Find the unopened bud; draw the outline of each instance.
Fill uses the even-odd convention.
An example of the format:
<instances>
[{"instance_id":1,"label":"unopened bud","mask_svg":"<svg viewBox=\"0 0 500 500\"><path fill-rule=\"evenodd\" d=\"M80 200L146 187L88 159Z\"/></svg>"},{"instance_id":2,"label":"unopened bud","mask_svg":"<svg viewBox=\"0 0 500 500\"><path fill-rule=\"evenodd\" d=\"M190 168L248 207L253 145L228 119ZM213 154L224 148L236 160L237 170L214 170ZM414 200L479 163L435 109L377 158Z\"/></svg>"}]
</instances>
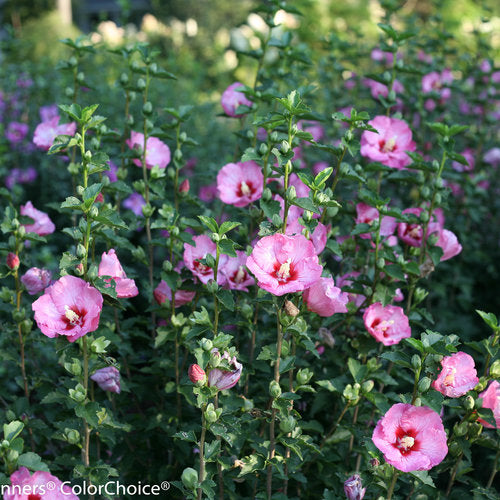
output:
<instances>
[{"instance_id":1,"label":"unopened bud","mask_svg":"<svg viewBox=\"0 0 500 500\"><path fill-rule=\"evenodd\" d=\"M197 364L191 364L188 370L188 375L190 380L195 384L199 385L203 385L206 381L206 374L204 370Z\"/></svg>"},{"instance_id":2,"label":"unopened bud","mask_svg":"<svg viewBox=\"0 0 500 500\"><path fill-rule=\"evenodd\" d=\"M149 101L148 101L144 103L143 106L142 110L144 115L149 115L152 113L153 109L152 103Z\"/></svg>"},{"instance_id":3,"label":"unopened bud","mask_svg":"<svg viewBox=\"0 0 500 500\"><path fill-rule=\"evenodd\" d=\"M6 259L6 263L8 267L12 270L16 270L19 268L20 262L18 255L12 252L9 252Z\"/></svg>"},{"instance_id":4,"label":"unopened bud","mask_svg":"<svg viewBox=\"0 0 500 500\"><path fill-rule=\"evenodd\" d=\"M174 153L174 159L179 162L182 160L183 154L182 156L182 151L180 149L176 149Z\"/></svg>"},{"instance_id":5,"label":"unopened bud","mask_svg":"<svg viewBox=\"0 0 500 500\"><path fill-rule=\"evenodd\" d=\"M430 387L431 383L431 379L428 377L424 377L419 381L418 385L418 389L420 393L425 393Z\"/></svg>"},{"instance_id":6,"label":"unopened bud","mask_svg":"<svg viewBox=\"0 0 500 500\"><path fill-rule=\"evenodd\" d=\"M497 360L493 362L490 368L489 373L492 378L500 378L500 359L497 359Z\"/></svg>"},{"instance_id":7,"label":"unopened bud","mask_svg":"<svg viewBox=\"0 0 500 500\"><path fill-rule=\"evenodd\" d=\"M414 354L411 359L411 363L413 368L416 370L420 368L421 366L421 359L419 355L415 354Z\"/></svg>"},{"instance_id":8,"label":"unopened bud","mask_svg":"<svg viewBox=\"0 0 500 500\"><path fill-rule=\"evenodd\" d=\"M184 195L188 193L190 189L190 186L189 179L184 179L179 186L179 193Z\"/></svg>"},{"instance_id":9,"label":"unopened bud","mask_svg":"<svg viewBox=\"0 0 500 500\"><path fill-rule=\"evenodd\" d=\"M367 393L371 392L374 386L374 381L370 379L362 383L362 392L366 394Z\"/></svg>"},{"instance_id":10,"label":"unopened bud","mask_svg":"<svg viewBox=\"0 0 500 500\"><path fill-rule=\"evenodd\" d=\"M77 245L76 252L77 257L82 258L86 255L86 251L85 246L80 243L80 244Z\"/></svg>"},{"instance_id":11,"label":"unopened bud","mask_svg":"<svg viewBox=\"0 0 500 500\"><path fill-rule=\"evenodd\" d=\"M280 428L282 432L287 433L292 432L296 426L296 421L294 417L290 415L290 416L285 417L280 423Z\"/></svg>"},{"instance_id":12,"label":"unopened bud","mask_svg":"<svg viewBox=\"0 0 500 500\"><path fill-rule=\"evenodd\" d=\"M468 395L464 400L463 404L464 404L465 409L470 410L471 410L474 408L475 404L474 398L470 395Z\"/></svg>"},{"instance_id":13,"label":"unopened bud","mask_svg":"<svg viewBox=\"0 0 500 500\"><path fill-rule=\"evenodd\" d=\"M191 468L185 468L181 476L181 480L184 486L189 490L194 490L196 487L198 483L198 473L195 469Z\"/></svg>"},{"instance_id":14,"label":"unopened bud","mask_svg":"<svg viewBox=\"0 0 500 500\"><path fill-rule=\"evenodd\" d=\"M460 423L456 423L454 426L453 431L454 429L454 434L460 437L465 435L467 433L468 427L468 422L462 422Z\"/></svg>"},{"instance_id":15,"label":"unopened bud","mask_svg":"<svg viewBox=\"0 0 500 500\"><path fill-rule=\"evenodd\" d=\"M269 395L270 393L271 397L276 398L280 396L282 392L281 389L281 388L278 382L274 380L272 380L269 385Z\"/></svg>"}]
</instances>

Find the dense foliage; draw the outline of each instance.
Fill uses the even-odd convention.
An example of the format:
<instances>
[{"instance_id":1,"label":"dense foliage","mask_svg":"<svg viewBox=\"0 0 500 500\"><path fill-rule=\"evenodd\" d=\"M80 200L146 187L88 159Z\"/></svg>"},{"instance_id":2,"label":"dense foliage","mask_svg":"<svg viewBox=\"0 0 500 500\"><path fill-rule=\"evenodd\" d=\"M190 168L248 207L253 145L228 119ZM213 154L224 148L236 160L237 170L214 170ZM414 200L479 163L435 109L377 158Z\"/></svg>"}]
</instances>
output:
<instances>
[{"instance_id":1,"label":"dense foliage","mask_svg":"<svg viewBox=\"0 0 500 500\"><path fill-rule=\"evenodd\" d=\"M500 411L498 293L500 246L499 59L486 29L488 11L482 13L467 49L447 31L438 13L410 14L392 1L381 1L376 46L368 45L357 26L324 37L301 22L302 14L291 2L273 0L261 3L230 37L229 61L242 83L198 59L163 24L127 34L105 31L62 41L64 57L55 66L19 60L26 48L15 35L2 44L0 86L1 319L0 414L3 425L1 484L45 483L88 486L86 492L73 488L78 498L134 497L134 491L94 490L113 481L126 485L158 485L157 495L174 498L498 498L494 480L498 468ZM187 46L206 56L208 40ZM185 22L182 35L196 38L194 25Z\"/></svg>"}]
</instances>

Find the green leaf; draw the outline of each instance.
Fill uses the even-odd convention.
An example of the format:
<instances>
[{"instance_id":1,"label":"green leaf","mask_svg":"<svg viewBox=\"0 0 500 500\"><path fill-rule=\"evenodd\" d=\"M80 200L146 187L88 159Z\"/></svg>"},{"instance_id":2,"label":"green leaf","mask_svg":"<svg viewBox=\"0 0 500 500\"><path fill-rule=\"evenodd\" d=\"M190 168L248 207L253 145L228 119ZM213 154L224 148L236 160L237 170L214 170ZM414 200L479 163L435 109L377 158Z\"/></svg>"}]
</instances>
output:
<instances>
[{"instance_id":1,"label":"green leaf","mask_svg":"<svg viewBox=\"0 0 500 500\"><path fill-rule=\"evenodd\" d=\"M203 216L199 215L198 217L203 224L212 232L214 233L218 233L219 229L217 222L211 217Z\"/></svg>"},{"instance_id":2,"label":"green leaf","mask_svg":"<svg viewBox=\"0 0 500 500\"><path fill-rule=\"evenodd\" d=\"M20 421L13 421L8 424L3 424L4 438L5 440L10 441L16 438L22 431L24 427L24 423Z\"/></svg>"},{"instance_id":3,"label":"green leaf","mask_svg":"<svg viewBox=\"0 0 500 500\"><path fill-rule=\"evenodd\" d=\"M60 208L65 208L78 209L82 210L82 202L77 198L73 196L71 196L66 198L64 202L61 203Z\"/></svg>"},{"instance_id":4,"label":"green leaf","mask_svg":"<svg viewBox=\"0 0 500 500\"><path fill-rule=\"evenodd\" d=\"M217 296L219 300L224 306L227 310L234 311L235 305L234 299L231 291L229 290L221 289L217 292Z\"/></svg>"},{"instance_id":5,"label":"green leaf","mask_svg":"<svg viewBox=\"0 0 500 500\"><path fill-rule=\"evenodd\" d=\"M365 376L367 371L367 367L356 360L352 358L348 358L348 367L351 374L355 382L359 383L363 380Z\"/></svg>"},{"instance_id":6,"label":"green leaf","mask_svg":"<svg viewBox=\"0 0 500 500\"><path fill-rule=\"evenodd\" d=\"M498 320L496 316L492 313L487 313L481 310L476 310L476 312L480 315L483 320L491 329L496 330L498 329Z\"/></svg>"},{"instance_id":7,"label":"green leaf","mask_svg":"<svg viewBox=\"0 0 500 500\"><path fill-rule=\"evenodd\" d=\"M108 226L127 230L129 228L114 209L105 208L100 210L98 215L92 219Z\"/></svg>"},{"instance_id":8,"label":"green leaf","mask_svg":"<svg viewBox=\"0 0 500 500\"><path fill-rule=\"evenodd\" d=\"M292 201L290 202L291 204L312 212L316 213L317 214L321 214L320 210L317 208L311 199L307 197L308 198L296 198Z\"/></svg>"},{"instance_id":9,"label":"green leaf","mask_svg":"<svg viewBox=\"0 0 500 500\"><path fill-rule=\"evenodd\" d=\"M90 201L93 203L101 191L102 187L102 183L96 183L84 189L83 194L82 196L84 201L88 203Z\"/></svg>"},{"instance_id":10,"label":"green leaf","mask_svg":"<svg viewBox=\"0 0 500 500\"><path fill-rule=\"evenodd\" d=\"M218 234L222 236L224 234L241 225L242 224L238 222L234 222L226 221L220 226Z\"/></svg>"},{"instance_id":11,"label":"green leaf","mask_svg":"<svg viewBox=\"0 0 500 500\"><path fill-rule=\"evenodd\" d=\"M410 345L415 349L424 354L425 348L421 340L416 339L411 337L403 339L405 342Z\"/></svg>"},{"instance_id":12,"label":"green leaf","mask_svg":"<svg viewBox=\"0 0 500 500\"><path fill-rule=\"evenodd\" d=\"M215 458L220 449L220 447L221 441L217 440L215 440L211 442L213 443L206 443L205 448L205 458L207 461L211 461L214 457Z\"/></svg>"},{"instance_id":13,"label":"green leaf","mask_svg":"<svg viewBox=\"0 0 500 500\"><path fill-rule=\"evenodd\" d=\"M432 479L429 475L428 471L413 471L409 473L416 478L424 484L427 485L432 486L430 487L435 488L435 485Z\"/></svg>"},{"instance_id":14,"label":"green leaf","mask_svg":"<svg viewBox=\"0 0 500 500\"><path fill-rule=\"evenodd\" d=\"M237 255L235 249L236 247L240 247L240 245L229 239L222 239L219 243L219 247L220 253L231 256L232 257L237 257Z\"/></svg>"},{"instance_id":15,"label":"green leaf","mask_svg":"<svg viewBox=\"0 0 500 500\"><path fill-rule=\"evenodd\" d=\"M18 460L17 465L26 467L31 470L36 471L42 471L49 472L49 469L45 463L41 460L40 456L35 453L31 452L27 452L19 456Z\"/></svg>"},{"instance_id":16,"label":"green leaf","mask_svg":"<svg viewBox=\"0 0 500 500\"><path fill-rule=\"evenodd\" d=\"M318 188L322 188L321 187L332 174L333 172L333 167L329 167L319 172L314 179L314 183Z\"/></svg>"},{"instance_id":17,"label":"green leaf","mask_svg":"<svg viewBox=\"0 0 500 500\"><path fill-rule=\"evenodd\" d=\"M405 275L400 265L398 264L390 264L384 267L384 272L392 278L398 280L404 281L405 279Z\"/></svg>"}]
</instances>

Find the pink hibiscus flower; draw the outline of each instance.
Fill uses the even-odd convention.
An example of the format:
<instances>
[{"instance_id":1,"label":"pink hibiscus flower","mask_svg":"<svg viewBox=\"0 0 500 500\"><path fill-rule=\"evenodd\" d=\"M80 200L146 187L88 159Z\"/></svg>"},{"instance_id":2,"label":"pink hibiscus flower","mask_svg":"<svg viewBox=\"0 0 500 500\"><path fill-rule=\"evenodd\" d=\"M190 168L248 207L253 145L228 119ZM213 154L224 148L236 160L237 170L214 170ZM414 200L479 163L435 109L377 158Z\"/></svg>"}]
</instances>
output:
<instances>
[{"instance_id":1,"label":"pink hibiscus flower","mask_svg":"<svg viewBox=\"0 0 500 500\"><path fill-rule=\"evenodd\" d=\"M214 269L200 262L210 253L215 259L216 255L216 244L206 235L193 236L193 241L195 242L195 246L190 245L187 243L184 244L184 250L183 259L186 266L201 282L205 284L212 279L214 279ZM221 271L225 264L227 259L227 255L221 255L219 261L219 267L217 279L218 284L222 285L226 282Z\"/></svg>"},{"instance_id":2,"label":"pink hibiscus flower","mask_svg":"<svg viewBox=\"0 0 500 500\"><path fill-rule=\"evenodd\" d=\"M164 169L170 163L171 155L169 147L156 137L148 137L146 144L146 167L151 170L154 166L158 166L160 169ZM144 134L132 131L131 136L126 142L130 149L137 149L140 153L142 155L144 144ZM133 159L134 164L140 167L142 166L141 159Z\"/></svg>"},{"instance_id":3,"label":"pink hibiscus flower","mask_svg":"<svg viewBox=\"0 0 500 500\"><path fill-rule=\"evenodd\" d=\"M474 388L479 382L475 365L474 360L471 356L464 352L460 351L449 356L444 357L441 361L442 369L437 379L432 382L432 387L446 396L455 398L463 395Z\"/></svg>"},{"instance_id":4,"label":"pink hibiscus flower","mask_svg":"<svg viewBox=\"0 0 500 500\"><path fill-rule=\"evenodd\" d=\"M440 261L445 261L457 255L462 252L462 247L458 240L456 235L452 232L448 230L444 229L439 233L439 238L435 245L443 248L443 254L440 259Z\"/></svg>"},{"instance_id":5,"label":"pink hibiscus flower","mask_svg":"<svg viewBox=\"0 0 500 500\"><path fill-rule=\"evenodd\" d=\"M302 235L289 236L277 233L271 236L267 236L258 241L246 263L250 271L254 274L258 281L258 286L271 293L278 296L307 289L321 277L322 267L319 263L313 244Z\"/></svg>"},{"instance_id":6,"label":"pink hibiscus flower","mask_svg":"<svg viewBox=\"0 0 500 500\"><path fill-rule=\"evenodd\" d=\"M363 318L365 326L368 331L377 341L381 342L386 346L397 344L404 338L411 337L411 329L409 325L409 321L402 308L398 306L388 305L384 307L380 302L369 305L364 314Z\"/></svg>"},{"instance_id":7,"label":"pink hibiscus flower","mask_svg":"<svg viewBox=\"0 0 500 500\"><path fill-rule=\"evenodd\" d=\"M336 313L344 313L348 312L346 305L349 299L347 293L341 291L341 289L335 286L333 278L329 277L322 277L313 284L313 285L303 292L303 299L307 306L308 310L314 312L323 317L329 317Z\"/></svg>"},{"instance_id":8,"label":"pink hibiscus flower","mask_svg":"<svg viewBox=\"0 0 500 500\"><path fill-rule=\"evenodd\" d=\"M261 167L251 160L246 162L230 163L221 168L217 176L217 186L219 198L225 203L233 205L237 207L243 207L261 198L263 189L263 176Z\"/></svg>"},{"instance_id":9,"label":"pink hibiscus flower","mask_svg":"<svg viewBox=\"0 0 500 500\"><path fill-rule=\"evenodd\" d=\"M35 320L42 333L51 338L58 336L66 336L71 343L88 333L96 330L99 325L99 320L103 302L103 298L100 292L82 279L68 275L62 277L49 287L45 289L45 293L32 304L32 309L35 313Z\"/></svg>"},{"instance_id":10,"label":"pink hibiscus flower","mask_svg":"<svg viewBox=\"0 0 500 500\"><path fill-rule=\"evenodd\" d=\"M139 292L134 280L127 278L126 274L121 265L114 249L110 249L108 253L104 252L102 255L98 270L98 276L110 276L116 282L116 293L118 298L129 298L137 296Z\"/></svg>"},{"instance_id":11,"label":"pink hibiscus flower","mask_svg":"<svg viewBox=\"0 0 500 500\"><path fill-rule=\"evenodd\" d=\"M167 300L170 302L172 299L172 290L164 280L161 280L159 284L154 291L153 294L156 301L159 305L163 304ZM197 293L193 291L181 290L177 290L175 293L175 308L176 308L191 302L194 298Z\"/></svg>"},{"instance_id":12,"label":"pink hibiscus flower","mask_svg":"<svg viewBox=\"0 0 500 500\"><path fill-rule=\"evenodd\" d=\"M76 131L76 123L74 122L59 125L60 116L55 116L48 121L44 121L37 126L34 133L33 142L36 146L43 150L49 150L53 144L56 137L60 135L64 135L73 136Z\"/></svg>"},{"instance_id":13,"label":"pink hibiscus flower","mask_svg":"<svg viewBox=\"0 0 500 500\"><path fill-rule=\"evenodd\" d=\"M240 117L244 115L236 113L237 108L242 105L249 107L251 107L253 103L247 98L245 94L238 90L244 88L243 84L239 82L235 82L226 88L221 97L221 104L224 111L228 116L233 117Z\"/></svg>"},{"instance_id":14,"label":"pink hibiscus flower","mask_svg":"<svg viewBox=\"0 0 500 500\"><path fill-rule=\"evenodd\" d=\"M32 476L26 467L21 467L10 476L11 486L5 491L3 496L4 500L78 500L79 497L73 494L70 486L65 484L56 477L45 471L35 471Z\"/></svg>"},{"instance_id":15,"label":"pink hibiscus flower","mask_svg":"<svg viewBox=\"0 0 500 500\"><path fill-rule=\"evenodd\" d=\"M402 169L411 163L411 160L405 151L413 152L416 148L416 144L412 139L412 133L405 121L384 116L377 116L372 120L367 123L375 128L378 132L364 131L361 138L361 155L367 157L373 161L377 161L385 165L398 169Z\"/></svg>"},{"instance_id":16,"label":"pink hibiscus flower","mask_svg":"<svg viewBox=\"0 0 500 500\"><path fill-rule=\"evenodd\" d=\"M228 352L226 350L221 359L226 360L233 369L231 370L225 370L217 368L211 369L208 373L208 386L216 387L220 390L225 390L234 387L240 379L242 371L242 364L237 361L235 355L231 358ZM214 348L211 353L220 356L218 349Z\"/></svg>"},{"instance_id":17,"label":"pink hibiscus flower","mask_svg":"<svg viewBox=\"0 0 500 500\"><path fill-rule=\"evenodd\" d=\"M50 284L51 278L51 271L44 269L40 269L36 267L32 267L21 277L21 281L26 288L29 295L34 295L42 291Z\"/></svg>"},{"instance_id":18,"label":"pink hibiscus flower","mask_svg":"<svg viewBox=\"0 0 500 500\"><path fill-rule=\"evenodd\" d=\"M355 220L356 224L364 223L372 225L379 217L379 213L377 209L363 203L358 203L356 206L356 212L357 216ZM397 226L395 218L388 216L383 216L381 221L380 234L383 237L391 236L394 232ZM370 233L365 233L358 235L364 239L371 239Z\"/></svg>"},{"instance_id":19,"label":"pink hibiscus flower","mask_svg":"<svg viewBox=\"0 0 500 500\"><path fill-rule=\"evenodd\" d=\"M479 394L478 398L482 399L482 407L492 409L497 429L500 428L500 383L496 380L492 380L487 389ZM493 426L482 419L478 419L484 426L489 428L493 428Z\"/></svg>"},{"instance_id":20,"label":"pink hibiscus flower","mask_svg":"<svg viewBox=\"0 0 500 500\"><path fill-rule=\"evenodd\" d=\"M446 434L440 416L430 408L425 406L418 407L408 404L399 403L392 406L377 424L372 436L373 443L384 455L386 461L400 471L407 472L422 470L428 470L442 462L448 451Z\"/></svg>"},{"instance_id":21,"label":"pink hibiscus flower","mask_svg":"<svg viewBox=\"0 0 500 500\"><path fill-rule=\"evenodd\" d=\"M20 210L21 215L28 216L34 220L34 224L24 224L26 232L30 232L38 234L40 236L44 236L53 233L55 230L55 226L47 214L34 208L34 207L31 201L28 201L25 205L21 205Z\"/></svg>"},{"instance_id":22,"label":"pink hibiscus flower","mask_svg":"<svg viewBox=\"0 0 500 500\"><path fill-rule=\"evenodd\" d=\"M248 286L251 286L255 284L255 280L248 272L246 268L247 255L242 251L236 250L237 257L229 257L221 270L221 272L225 278L226 286L230 289L248 292Z\"/></svg>"}]
</instances>

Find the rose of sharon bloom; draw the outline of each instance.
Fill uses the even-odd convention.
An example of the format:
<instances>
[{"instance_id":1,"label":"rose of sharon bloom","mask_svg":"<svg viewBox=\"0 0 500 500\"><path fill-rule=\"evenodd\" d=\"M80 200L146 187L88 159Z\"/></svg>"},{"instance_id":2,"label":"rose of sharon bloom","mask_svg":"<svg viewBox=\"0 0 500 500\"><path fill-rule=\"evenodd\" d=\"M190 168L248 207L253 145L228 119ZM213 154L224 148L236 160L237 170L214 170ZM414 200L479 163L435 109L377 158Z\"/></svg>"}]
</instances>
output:
<instances>
[{"instance_id":1,"label":"rose of sharon bloom","mask_svg":"<svg viewBox=\"0 0 500 500\"><path fill-rule=\"evenodd\" d=\"M397 469L406 472L421 470L428 470L442 462L448 451L446 434L440 416L427 406L418 407L408 404L399 403L392 406L377 424L372 436L373 443L384 455L385 460Z\"/></svg>"},{"instance_id":2,"label":"rose of sharon bloom","mask_svg":"<svg viewBox=\"0 0 500 500\"><path fill-rule=\"evenodd\" d=\"M455 398L463 395L474 388L479 382L475 365L474 360L471 356L464 352L460 351L449 356L444 357L441 361L442 369L437 379L432 382L432 387L446 396Z\"/></svg>"},{"instance_id":3,"label":"rose of sharon bloom","mask_svg":"<svg viewBox=\"0 0 500 500\"><path fill-rule=\"evenodd\" d=\"M364 203L358 203L356 206L356 212L357 216L355 220L356 224L365 223L370 225L379 218L379 213L377 209ZM380 234L383 237L387 237L392 235L397 227L397 223L394 217L387 216L383 216L381 221ZM362 239L370 239L371 237L370 233L364 233L359 235Z\"/></svg>"},{"instance_id":4,"label":"rose of sharon bloom","mask_svg":"<svg viewBox=\"0 0 500 500\"><path fill-rule=\"evenodd\" d=\"M159 305L163 304L167 300L170 302L172 299L172 293L171 289L165 281L161 280L159 284L154 291L153 294L156 301ZM196 292L192 291L180 290L175 291L175 308L180 307L190 302L195 298Z\"/></svg>"},{"instance_id":5,"label":"rose of sharon bloom","mask_svg":"<svg viewBox=\"0 0 500 500\"><path fill-rule=\"evenodd\" d=\"M496 380L492 380L487 389L481 393L477 396L482 399L482 407L491 409L493 413L495 419L496 427L500 429L500 383ZM493 428L493 426L487 422L482 419L478 419L484 426L489 428Z\"/></svg>"},{"instance_id":6,"label":"rose of sharon bloom","mask_svg":"<svg viewBox=\"0 0 500 500\"><path fill-rule=\"evenodd\" d=\"M44 269L40 269L36 267L32 267L21 277L21 281L24 285L29 295L34 295L42 291L50 284L51 278L51 271Z\"/></svg>"},{"instance_id":7,"label":"rose of sharon bloom","mask_svg":"<svg viewBox=\"0 0 500 500\"><path fill-rule=\"evenodd\" d=\"M96 330L99 325L99 320L103 302L103 298L100 292L82 279L68 275L62 277L49 287L45 289L45 293L32 304L32 309L35 313L35 320L42 333L51 338L58 336L66 336L71 343L88 333Z\"/></svg>"},{"instance_id":8,"label":"rose of sharon bloom","mask_svg":"<svg viewBox=\"0 0 500 500\"><path fill-rule=\"evenodd\" d=\"M449 69L445 69L440 73L436 72L432 72L428 74L423 76L422 81L422 93L438 92L443 100L448 99L451 95L451 90L448 88L443 88L444 85L448 85L452 83L453 79L453 75Z\"/></svg>"},{"instance_id":9,"label":"rose of sharon bloom","mask_svg":"<svg viewBox=\"0 0 500 500\"><path fill-rule=\"evenodd\" d=\"M413 152L416 148L416 144L412 139L412 133L405 121L384 116L377 116L372 120L367 123L375 128L378 132L364 131L361 138L361 154L373 161L377 161L387 166L398 169L402 169L411 163L411 160L405 151Z\"/></svg>"},{"instance_id":10,"label":"rose of sharon bloom","mask_svg":"<svg viewBox=\"0 0 500 500\"><path fill-rule=\"evenodd\" d=\"M255 284L255 280L248 272L246 268L247 255L242 251L236 250L237 257L229 257L221 270L221 272L225 278L226 286L230 289L248 292L248 286L251 286Z\"/></svg>"},{"instance_id":11,"label":"rose of sharon bloom","mask_svg":"<svg viewBox=\"0 0 500 500\"><path fill-rule=\"evenodd\" d=\"M166 168L170 161L171 155L169 147L156 137L148 137L146 143L146 156L145 160L147 169L152 169L155 165L162 169ZM144 134L132 131L131 136L126 142L130 149L138 149L142 153L144 145ZM142 166L141 159L133 159L134 164L140 167Z\"/></svg>"},{"instance_id":12,"label":"rose of sharon bloom","mask_svg":"<svg viewBox=\"0 0 500 500\"><path fill-rule=\"evenodd\" d=\"M306 290L321 277L322 267L319 263L313 244L302 235L288 236L278 233L265 237L258 241L246 262L247 266L257 279L259 287L275 295L279 296L289 293Z\"/></svg>"},{"instance_id":13,"label":"rose of sharon bloom","mask_svg":"<svg viewBox=\"0 0 500 500\"><path fill-rule=\"evenodd\" d=\"M235 355L231 358L228 352L226 350L222 357L223 360L227 360L230 366L234 367L234 369L230 371L214 368L209 371L208 376L208 385L212 387L216 387L220 390L230 389L235 386L241 377L242 369L242 364L237 361ZM220 354L216 348L214 348L211 353L220 356Z\"/></svg>"},{"instance_id":14,"label":"rose of sharon bloom","mask_svg":"<svg viewBox=\"0 0 500 500\"><path fill-rule=\"evenodd\" d=\"M410 246L419 247L422 245L423 239L423 226L420 224L402 222L398 224L398 237L405 243ZM403 214L413 214L419 217L423 210L422 208L409 208L402 211Z\"/></svg>"},{"instance_id":15,"label":"rose of sharon bloom","mask_svg":"<svg viewBox=\"0 0 500 500\"><path fill-rule=\"evenodd\" d=\"M206 235L193 236L193 241L195 242L195 246L190 245L187 243L184 244L184 250L183 259L186 266L202 283L206 284L209 280L214 279L214 270L199 261L203 260L210 253L215 259L216 255L216 244ZM218 284L223 285L225 281L221 271L225 264L228 256L220 255L217 280Z\"/></svg>"},{"instance_id":16,"label":"rose of sharon bloom","mask_svg":"<svg viewBox=\"0 0 500 500\"><path fill-rule=\"evenodd\" d=\"M188 370L188 375L191 382L195 383L203 381L203 383L206 379L206 374L204 370L197 364L191 364Z\"/></svg>"},{"instance_id":17,"label":"rose of sharon bloom","mask_svg":"<svg viewBox=\"0 0 500 500\"><path fill-rule=\"evenodd\" d=\"M33 142L36 146L43 150L49 150L53 144L55 139L58 135L64 135L73 136L76 131L76 123L74 122L59 125L60 116L56 116L48 121L44 121L37 126L34 133Z\"/></svg>"},{"instance_id":18,"label":"rose of sharon bloom","mask_svg":"<svg viewBox=\"0 0 500 500\"><path fill-rule=\"evenodd\" d=\"M73 494L71 488L68 484L64 484L56 477L45 471L35 471L32 476L26 467L21 467L10 476L11 486L6 489L3 496L3 500L77 500L80 498Z\"/></svg>"},{"instance_id":19,"label":"rose of sharon bloom","mask_svg":"<svg viewBox=\"0 0 500 500\"><path fill-rule=\"evenodd\" d=\"M240 114L236 114L237 108L241 105L251 107L253 103L247 98L245 94L237 89L244 88L243 84L239 82L235 82L225 89L221 97L221 104L224 111L228 116L233 117L240 117L244 115Z\"/></svg>"},{"instance_id":20,"label":"rose of sharon bloom","mask_svg":"<svg viewBox=\"0 0 500 500\"><path fill-rule=\"evenodd\" d=\"M456 235L452 232L448 230L444 229L440 232L438 241L436 242L436 246L440 246L443 250L443 254L440 259L440 261L445 261L457 255L462 252L462 247L458 240Z\"/></svg>"},{"instance_id":21,"label":"rose of sharon bloom","mask_svg":"<svg viewBox=\"0 0 500 500\"><path fill-rule=\"evenodd\" d=\"M27 134L29 129L29 127L27 124L18 122L10 122L7 127L5 134L6 138L11 144L15 144L23 141Z\"/></svg>"},{"instance_id":22,"label":"rose of sharon bloom","mask_svg":"<svg viewBox=\"0 0 500 500\"><path fill-rule=\"evenodd\" d=\"M15 184L19 184L32 183L38 176L37 171L33 167L29 167L25 170L17 168L11 169L9 173L5 179L5 184L8 189L12 189Z\"/></svg>"},{"instance_id":23,"label":"rose of sharon bloom","mask_svg":"<svg viewBox=\"0 0 500 500\"><path fill-rule=\"evenodd\" d=\"M134 192L127 198L123 202L123 206L131 210L136 216L141 217L143 216L142 207L146 205L146 202L144 198L141 194Z\"/></svg>"},{"instance_id":24,"label":"rose of sharon bloom","mask_svg":"<svg viewBox=\"0 0 500 500\"><path fill-rule=\"evenodd\" d=\"M134 280L127 278L126 274L121 265L114 249L110 249L108 253L104 252L102 255L98 270L98 276L111 276L116 284L116 293L118 298L129 298L137 296L139 292Z\"/></svg>"},{"instance_id":25,"label":"rose of sharon bloom","mask_svg":"<svg viewBox=\"0 0 500 500\"><path fill-rule=\"evenodd\" d=\"M340 288L334 286L334 280L330 277L322 277L313 284L313 285L303 292L303 297L309 311L314 312L323 317L329 317L336 313L344 313L348 312L346 305L349 300L347 293L342 292Z\"/></svg>"},{"instance_id":26,"label":"rose of sharon bloom","mask_svg":"<svg viewBox=\"0 0 500 500\"><path fill-rule=\"evenodd\" d=\"M44 122L50 121L52 119L59 116L59 113L57 104L53 104L51 105L41 106L39 110L40 119Z\"/></svg>"},{"instance_id":27,"label":"rose of sharon bloom","mask_svg":"<svg viewBox=\"0 0 500 500\"><path fill-rule=\"evenodd\" d=\"M102 390L111 392L119 394L121 390L120 383L120 374L117 368L113 366L109 366L104 368L96 370L96 371L90 378L97 383Z\"/></svg>"},{"instance_id":28,"label":"rose of sharon bloom","mask_svg":"<svg viewBox=\"0 0 500 500\"><path fill-rule=\"evenodd\" d=\"M366 488L363 488L361 478L358 474L354 474L354 475L350 477L345 481L344 486L344 491L346 495L347 500L362 500L366 492Z\"/></svg>"},{"instance_id":29,"label":"rose of sharon bloom","mask_svg":"<svg viewBox=\"0 0 500 500\"><path fill-rule=\"evenodd\" d=\"M53 233L55 230L55 226L47 214L43 212L36 209L30 200L25 205L21 205L20 210L21 215L28 216L34 220L34 224L24 224L26 232L30 232L38 234L40 236L44 236Z\"/></svg>"},{"instance_id":30,"label":"rose of sharon bloom","mask_svg":"<svg viewBox=\"0 0 500 500\"><path fill-rule=\"evenodd\" d=\"M309 237L308 239L313 243L315 250L316 254L318 255L323 251L326 246L327 239L327 235L330 228L330 225L328 229L323 223L318 222L313 232L308 235ZM299 234L303 234L305 229L300 223L298 219L292 213L292 217L289 218L289 222L287 223L286 234L289 235Z\"/></svg>"},{"instance_id":31,"label":"rose of sharon bloom","mask_svg":"<svg viewBox=\"0 0 500 500\"><path fill-rule=\"evenodd\" d=\"M397 344L404 338L411 337L411 331L408 318L404 313L403 309L398 306L388 305L384 307L380 302L369 305L363 316L364 324L368 331L377 341L381 342L386 346Z\"/></svg>"},{"instance_id":32,"label":"rose of sharon bloom","mask_svg":"<svg viewBox=\"0 0 500 500\"><path fill-rule=\"evenodd\" d=\"M246 162L230 163L222 167L217 176L217 186L219 198L225 203L233 205L237 207L243 207L261 198L263 189L263 176L261 167L251 160Z\"/></svg>"}]
</instances>

